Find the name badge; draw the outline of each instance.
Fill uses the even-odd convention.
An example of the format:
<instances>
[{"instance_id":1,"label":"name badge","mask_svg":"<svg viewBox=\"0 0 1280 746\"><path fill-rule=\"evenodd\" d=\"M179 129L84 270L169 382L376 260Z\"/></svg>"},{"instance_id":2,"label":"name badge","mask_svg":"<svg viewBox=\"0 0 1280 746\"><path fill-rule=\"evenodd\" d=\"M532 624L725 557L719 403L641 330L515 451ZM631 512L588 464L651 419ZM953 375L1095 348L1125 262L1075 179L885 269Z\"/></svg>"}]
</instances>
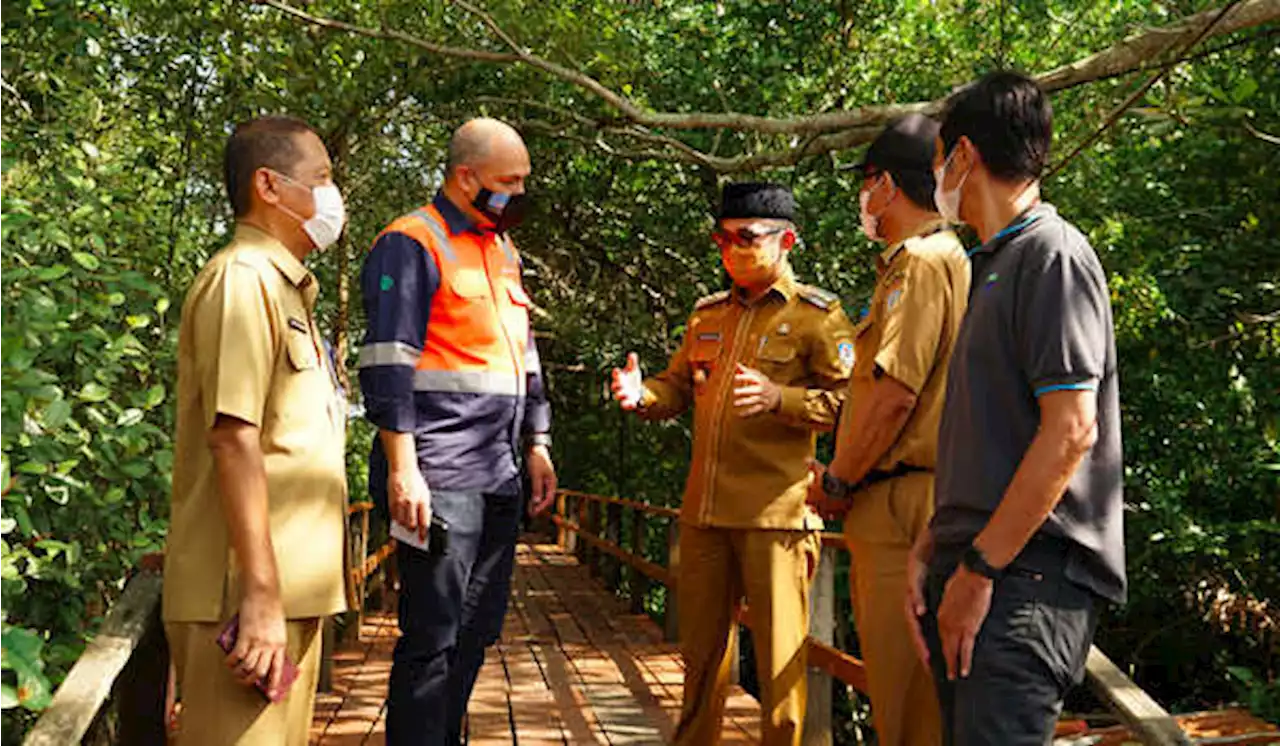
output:
<instances>
[{"instance_id":1,"label":"name badge","mask_svg":"<svg viewBox=\"0 0 1280 746\"><path fill-rule=\"evenodd\" d=\"M698 334L697 339L700 341L719 341L722 335L718 332L706 332Z\"/></svg>"}]
</instances>

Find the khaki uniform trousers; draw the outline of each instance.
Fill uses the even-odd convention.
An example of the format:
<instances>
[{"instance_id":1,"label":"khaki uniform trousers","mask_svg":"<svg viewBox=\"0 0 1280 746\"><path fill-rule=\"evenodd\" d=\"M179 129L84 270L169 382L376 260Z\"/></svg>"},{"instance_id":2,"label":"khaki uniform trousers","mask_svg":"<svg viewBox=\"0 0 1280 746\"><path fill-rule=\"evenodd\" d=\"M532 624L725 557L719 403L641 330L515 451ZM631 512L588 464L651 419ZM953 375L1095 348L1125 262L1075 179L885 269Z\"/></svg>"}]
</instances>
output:
<instances>
[{"instance_id":1,"label":"khaki uniform trousers","mask_svg":"<svg viewBox=\"0 0 1280 746\"><path fill-rule=\"evenodd\" d=\"M182 704L176 746L306 746L312 720L321 651L320 619L287 620L287 654L299 668L299 676L282 702L273 705L254 687L241 685L225 663L226 656L215 642L224 625L208 623L166 623L165 627L177 676L178 695Z\"/></svg>"},{"instance_id":2,"label":"khaki uniform trousers","mask_svg":"<svg viewBox=\"0 0 1280 746\"><path fill-rule=\"evenodd\" d=\"M934 507L934 474L919 472L880 482L854 496L844 524L845 538L852 556L851 593L861 651L865 662L873 720L881 746L932 746L941 743L940 711L930 670L920 661L911 638L904 611L909 553L918 535L927 529Z\"/></svg>"},{"instance_id":3,"label":"khaki uniform trousers","mask_svg":"<svg viewBox=\"0 0 1280 746\"><path fill-rule=\"evenodd\" d=\"M801 740L806 698L806 666L805 643L809 627L809 587L820 553L819 539L813 532L784 530L702 528L681 525L677 594L680 647L686 665L683 706L674 741L679 746L710 746L719 743L731 671L736 611L744 595L748 604L760 686L763 746L798 746Z\"/></svg>"}]
</instances>

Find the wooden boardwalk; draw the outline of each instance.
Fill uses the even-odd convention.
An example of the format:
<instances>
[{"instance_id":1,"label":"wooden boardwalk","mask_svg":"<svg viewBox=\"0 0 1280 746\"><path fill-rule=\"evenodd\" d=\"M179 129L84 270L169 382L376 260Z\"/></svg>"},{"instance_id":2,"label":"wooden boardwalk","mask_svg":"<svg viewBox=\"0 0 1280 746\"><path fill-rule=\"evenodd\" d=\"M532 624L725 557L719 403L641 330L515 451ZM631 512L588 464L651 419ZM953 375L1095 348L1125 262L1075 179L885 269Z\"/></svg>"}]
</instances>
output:
<instances>
[{"instance_id":1,"label":"wooden boardwalk","mask_svg":"<svg viewBox=\"0 0 1280 746\"><path fill-rule=\"evenodd\" d=\"M683 666L675 646L662 640L662 632L647 616L635 615L556 544L521 543L518 547L511 602L501 642L490 650L469 706L469 743L474 745L523 744L542 746L553 744L661 744L669 742L680 707ZM318 695L311 742L326 745L384 744L386 715L384 703L393 647L398 634L393 613L367 615L359 641L346 644L335 656L333 692ZM736 688L729 698L723 743L757 743L759 710L755 700Z\"/></svg>"},{"instance_id":2,"label":"wooden boardwalk","mask_svg":"<svg viewBox=\"0 0 1280 746\"><path fill-rule=\"evenodd\" d=\"M632 746L669 743L680 706L683 666L674 644L663 642L661 630L647 616L635 615L559 545L532 538L518 545L511 603L500 643L490 650L469 706L469 743L475 746L610 744ZM385 741L385 695L397 630L394 614L368 614L358 639L341 646L335 656L332 692L318 695L311 742L328 746L382 745ZM1280 731L1241 709L1176 716L1179 723L1194 744L1280 744ZM753 699L736 687L729 698L722 744L759 743L758 706ZM1083 721L1061 721L1055 743L1064 746L1129 746L1138 742L1123 726L1090 729Z\"/></svg>"}]
</instances>

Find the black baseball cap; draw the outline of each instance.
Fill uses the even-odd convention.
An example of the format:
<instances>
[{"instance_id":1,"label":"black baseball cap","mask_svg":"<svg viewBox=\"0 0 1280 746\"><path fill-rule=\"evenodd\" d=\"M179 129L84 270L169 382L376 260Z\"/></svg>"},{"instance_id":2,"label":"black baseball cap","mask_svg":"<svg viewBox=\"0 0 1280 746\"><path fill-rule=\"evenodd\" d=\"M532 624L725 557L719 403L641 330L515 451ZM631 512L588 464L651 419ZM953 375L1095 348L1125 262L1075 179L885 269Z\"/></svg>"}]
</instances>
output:
<instances>
[{"instance_id":1,"label":"black baseball cap","mask_svg":"<svg viewBox=\"0 0 1280 746\"><path fill-rule=\"evenodd\" d=\"M861 161L841 170L857 170L864 175L881 171L900 173L904 171L932 174L935 140L940 130L940 124L930 117L920 114L908 114L891 121L869 146Z\"/></svg>"}]
</instances>

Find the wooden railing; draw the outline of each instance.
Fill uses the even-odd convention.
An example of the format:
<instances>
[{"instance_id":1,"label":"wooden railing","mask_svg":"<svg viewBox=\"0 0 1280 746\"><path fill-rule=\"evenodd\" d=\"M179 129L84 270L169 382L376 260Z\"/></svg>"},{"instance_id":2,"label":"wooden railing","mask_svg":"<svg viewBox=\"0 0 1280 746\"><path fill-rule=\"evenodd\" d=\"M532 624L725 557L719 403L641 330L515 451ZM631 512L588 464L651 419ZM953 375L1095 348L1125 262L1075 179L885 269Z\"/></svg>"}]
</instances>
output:
<instances>
[{"instance_id":1,"label":"wooden railing","mask_svg":"<svg viewBox=\"0 0 1280 746\"><path fill-rule=\"evenodd\" d=\"M162 580L159 559L152 557L129 580L120 598L112 606L98 632L57 690L51 703L24 739L25 746L64 746L68 744L133 744L164 743L173 694L168 648L160 617ZM615 590L625 585L634 613L646 613L646 601L655 583L667 589L663 623L668 639L676 639L675 587L678 564L678 511L641 502L561 490L552 517L559 543ZM822 534L822 555L812 587L808 656L810 668L805 733L805 745L830 743L832 703L830 677L865 693L866 686L864 663L836 648L835 569L845 542L839 534ZM1090 652L1086 674L1093 690L1146 746L1186 746L1191 743L1171 716L1095 647ZM386 559L395 551L393 539L369 553L371 503L358 503L349 507L348 523L353 559L349 572L360 599L367 599L372 591L390 591ZM647 560L650 522L662 522L666 565ZM333 624L327 624L320 686L327 689L333 645ZM750 610L745 610L741 620L750 627ZM363 602L355 613L363 615Z\"/></svg>"},{"instance_id":2,"label":"wooden railing","mask_svg":"<svg viewBox=\"0 0 1280 746\"><path fill-rule=\"evenodd\" d=\"M667 587L663 624L668 639L675 640L675 585L679 563L677 510L636 501L565 490L559 493L552 521L557 528L557 541L614 589L620 588L624 567L628 568L627 587L633 613L642 613L652 582ZM810 634L808 638L809 681L804 744L829 744L831 740L831 691L828 677L834 678L862 693L867 689L864 663L833 646L836 618L834 581L836 564L846 543L840 534L823 533L822 556L811 590ZM1190 746L1191 742L1173 718L1095 646L1088 655L1085 674L1092 690L1145 746ZM652 522L664 522L666 565L660 565L647 559L648 526ZM741 620L750 627L749 609Z\"/></svg>"},{"instance_id":3,"label":"wooden railing","mask_svg":"<svg viewBox=\"0 0 1280 746\"><path fill-rule=\"evenodd\" d=\"M162 558L155 554L145 559L142 567L127 582L123 592L109 610L100 629L56 691L51 703L24 738L24 746L66 746L70 744L163 744L174 701L169 653L161 619ZM360 599L367 598L371 578L386 566L385 559L394 551L394 541L389 541L372 553L368 553L371 503L359 503L348 507L348 526L353 558L349 572ZM325 624L325 653L320 674L322 689L327 688L333 645L333 627L331 618ZM386 576L378 578L384 588L387 584ZM353 612L363 614L363 604Z\"/></svg>"}]
</instances>

